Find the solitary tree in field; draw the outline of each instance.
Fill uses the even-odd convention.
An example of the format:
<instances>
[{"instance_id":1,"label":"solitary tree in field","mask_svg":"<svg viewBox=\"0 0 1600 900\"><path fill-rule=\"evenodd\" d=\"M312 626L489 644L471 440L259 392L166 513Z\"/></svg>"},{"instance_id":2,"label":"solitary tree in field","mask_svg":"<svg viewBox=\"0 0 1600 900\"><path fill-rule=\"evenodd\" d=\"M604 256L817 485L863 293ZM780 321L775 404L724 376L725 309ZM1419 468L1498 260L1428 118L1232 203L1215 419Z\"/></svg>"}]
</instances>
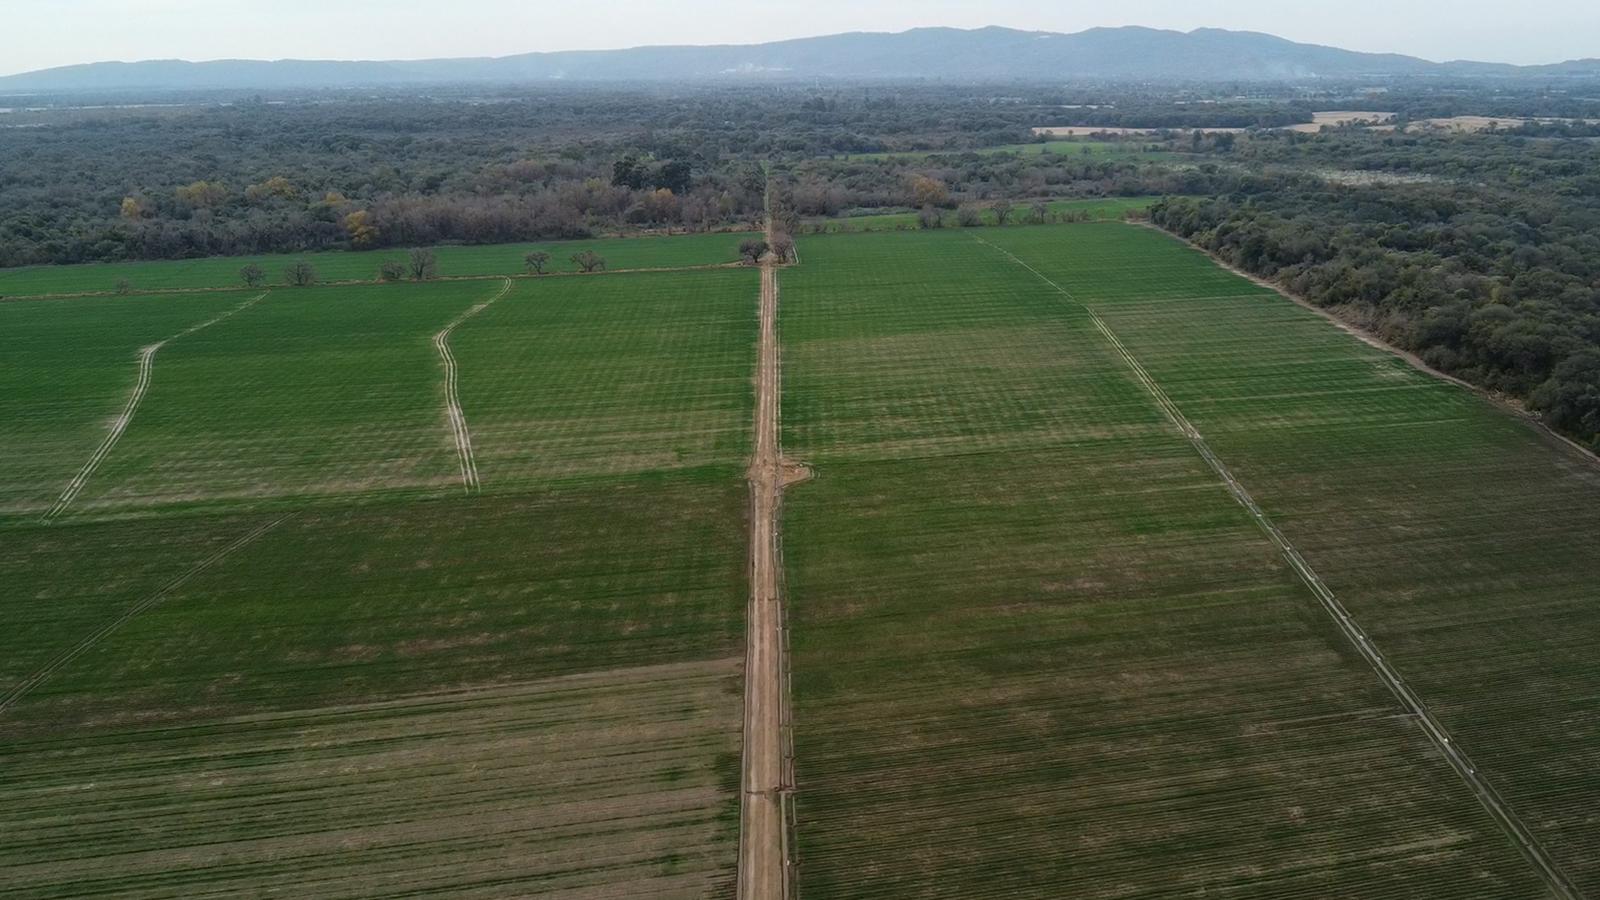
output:
<instances>
[{"instance_id":1,"label":"solitary tree in field","mask_svg":"<svg viewBox=\"0 0 1600 900\"><path fill-rule=\"evenodd\" d=\"M756 239L745 239L739 246L739 254L745 263L751 265L757 264L762 256L766 253L769 248L766 240Z\"/></svg>"},{"instance_id":2,"label":"solitary tree in field","mask_svg":"<svg viewBox=\"0 0 1600 900\"><path fill-rule=\"evenodd\" d=\"M526 269L530 274L539 275L545 274L546 268L551 258L551 254L543 251L535 251L527 254L524 258Z\"/></svg>"},{"instance_id":3,"label":"solitary tree in field","mask_svg":"<svg viewBox=\"0 0 1600 900\"><path fill-rule=\"evenodd\" d=\"M579 267L582 272L590 273L606 269L606 260L593 250L584 250L571 256L571 261Z\"/></svg>"},{"instance_id":4,"label":"solitary tree in field","mask_svg":"<svg viewBox=\"0 0 1600 900\"><path fill-rule=\"evenodd\" d=\"M1043 201L1036 201L1031 206L1031 214L1033 221L1037 224L1042 224L1047 221L1049 214L1049 207L1047 203Z\"/></svg>"},{"instance_id":5,"label":"solitary tree in field","mask_svg":"<svg viewBox=\"0 0 1600 900\"><path fill-rule=\"evenodd\" d=\"M1014 205L1008 200L1002 199L993 204L992 208L997 225L1002 226L1007 225L1014 211Z\"/></svg>"},{"instance_id":6,"label":"solitary tree in field","mask_svg":"<svg viewBox=\"0 0 1600 900\"><path fill-rule=\"evenodd\" d=\"M408 255L407 266L408 273L413 280L422 281L437 277L437 265L436 256L433 250L425 248L418 248L410 251Z\"/></svg>"},{"instance_id":7,"label":"solitary tree in field","mask_svg":"<svg viewBox=\"0 0 1600 900\"><path fill-rule=\"evenodd\" d=\"M131 293L132 287L130 282L126 279L121 279L116 282L115 288L118 295L125 295Z\"/></svg>"},{"instance_id":8,"label":"solitary tree in field","mask_svg":"<svg viewBox=\"0 0 1600 900\"><path fill-rule=\"evenodd\" d=\"M385 282L399 282L407 275L407 265L399 260L388 260L381 264L379 272L380 279Z\"/></svg>"},{"instance_id":9,"label":"solitary tree in field","mask_svg":"<svg viewBox=\"0 0 1600 900\"><path fill-rule=\"evenodd\" d=\"M244 284L251 288L258 287L266 281L266 271L259 265L252 263L241 268L239 275Z\"/></svg>"},{"instance_id":10,"label":"solitary tree in field","mask_svg":"<svg viewBox=\"0 0 1600 900\"><path fill-rule=\"evenodd\" d=\"M284 273L285 283L295 287L307 287L317 282L317 272L310 263L305 261L297 261L287 266Z\"/></svg>"},{"instance_id":11,"label":"solitary tree in field","mask_svg":"<svg viewBox=\"0 0 1600 900\"><path fill-rule=\"evenodd\" d=\"M917 219L919 227L925 229L933 229L943 227L943 218L942 213L931 206L923 206L919 212Z\"/></svg>"}]
</instances>

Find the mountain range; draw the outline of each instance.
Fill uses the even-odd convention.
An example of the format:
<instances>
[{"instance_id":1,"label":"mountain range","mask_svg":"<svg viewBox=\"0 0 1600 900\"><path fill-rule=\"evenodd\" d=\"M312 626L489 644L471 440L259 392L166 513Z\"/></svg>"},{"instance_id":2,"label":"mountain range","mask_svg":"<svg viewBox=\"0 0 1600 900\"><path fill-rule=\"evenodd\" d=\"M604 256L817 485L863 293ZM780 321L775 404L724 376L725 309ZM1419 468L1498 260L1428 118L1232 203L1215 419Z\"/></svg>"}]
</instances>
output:
<instances>
[{"instance_id":1,"label":"mountain range","mask_svg":"<svg viewBox=\"0 0 1600 900\"><path fill-rule=\"evenodd\" d=\"M289 89L377 87L453 83L527 83L560 79L578 81L666 81L780 79L904 79L1057 81L1071 79L1172 81L1254 81L1413 76L1498 77L1600 77L1600 58L1535 67L1461 61L1438 63L1404 55L1363 53L1291 41L1262 33L1207 29L1184 32L1137 27L1100 28L1069 34L990 27L978 29L922 28L896 33L852 33L748 45L642 47L622 50L545 52L498 57L397 61L253 60L106 62L69 66L0 77L0 92L57 92L122 90Z\"/></svg>"}]
</instances>

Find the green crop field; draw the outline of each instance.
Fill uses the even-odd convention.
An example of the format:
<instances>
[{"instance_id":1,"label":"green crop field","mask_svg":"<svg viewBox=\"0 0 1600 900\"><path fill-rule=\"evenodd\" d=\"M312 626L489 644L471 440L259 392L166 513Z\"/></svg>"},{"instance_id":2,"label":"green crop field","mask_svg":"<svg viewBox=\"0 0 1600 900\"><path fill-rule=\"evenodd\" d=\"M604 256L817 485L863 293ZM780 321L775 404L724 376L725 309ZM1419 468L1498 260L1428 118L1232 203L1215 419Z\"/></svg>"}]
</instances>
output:
<instances>
[{"instance_id":1,"label":"green crop field","mask_svg":"<svg viewBox=\"0 0 1600 900\"><path fill-rule=\"evenodd\" d=\"M1600 666L1583 647L1597 625L1591 571L1600 469L1467 393L1429 378L1156 233L1127 226L1093 225L806 239L803 267L784 276L784 451L815 466L817 479L791 490L784 527L793 653L799 868L804 897L1097 897L1152 896L1544 897L1538 876L1328 616L1088 317L1093 308L1188 415L1420 693L1574 881L1595 890L1597 735L1578 710L1600 685ZM1002 251L1002 247L1073 294L1070 299Z\"/></svg>"},{"instance_id":2,"label":"green crop field","mask_svg":"<svg viewBox=\"0 0 1600 900\"><path fill-rule=\"evenodd\" d=\"M1051 215L1077 215L1093 220L1115 220L1123 218L1127 213L1147 210L1159 197L1118 197L1077 200L1058 200L1047 203ZM814 230L819 228L826 233L915 230L919 227L917 212L900 212L808 220L807 225ZM1013 224L1022 224L1030 214L1030 205L1024 203L1015 205ZM986 225L993 225L995 221L992 210L984 209L981 214ZM955 214L946 213L953 220Z\"/></svg>"},{"instance_id":3,"label":"green crop field","mask_svg":"<svg viewBox=\"0 0 1600 900\"><path fill-rule=\"evenodd\" d=\"M0 644L0 890L7 897L195 895L279 890L320 897L556 893L712 897L731 893L736 846L746 486L758 278L751 270L696 272L338 287L144 297L22 300L0 304L0 356L7 434L0 474L0 573L7 621ZM435 340L450 324L460 406L480 443L480 490L466 491L447 413L446 367ZM143 395L117 440L64 509L57 498L92 457L134 391ZM154 346L147 381L140 382L140 352Z\"/></svg>"},{"instance_id":4,"label":"green crop field","mask_svg":"<svg viewBox=\"0 0 1600 900\"><path fill-rule=\"evenodd\" d=\"M405 261L405 250L383 251L325 251L291 255L29 267L0 270L0 297L113 292L123 280L134 291L162 291L243 286L239 272L247 263L261 266L271 284L283 284L283 270L293 262L310 261L322 281L375 281L384 261ZM526 271L524 257L532 251L550 252L549 272L577 272L570 256L590 248L604 257L610 269L666 268L736 263L739 243L750 233L708 233L689 235L501 245L445 246L436 249L438 275L451 276L521 275Z\"/></svg>"},{"instance_id":5,"label":"green crop field","mask_svg":"<svg viewBox=\"0 0 1600 900\"><path fill-rule=\"evenodd\" d=\"M1600 528L1600 464L1468 391L1430 376L1154 230L1110 222L914 231L906 215L837 219L867 233L810 234L781 276L782 452L813 475L785 492L781 543L792 696L794 861L801 898L1541 898L1546 884L1473 788L1485 784L1580 893L1600 895L1600 669L1594 535ZM738 855L746 603L752 574L749 484L761 277L731 259L738 234L595 242L614 267L682 270L516 279L524 247L441 249L441 273L477 279L198 291L231 286L244 259L0 271L0 457L0 895L158 897L279 893L309 897L430 896L733 897ZM1427 709L1392 691L1314 587L1329 589ZM381 253L319 258L324 277L368 279ZM1148 197L1056 203L1112 220ZM124 276L149 294L70 297ZM1450 734L1449 754L1422 727L1435 720Z\"/></svg>"}]
</instances>

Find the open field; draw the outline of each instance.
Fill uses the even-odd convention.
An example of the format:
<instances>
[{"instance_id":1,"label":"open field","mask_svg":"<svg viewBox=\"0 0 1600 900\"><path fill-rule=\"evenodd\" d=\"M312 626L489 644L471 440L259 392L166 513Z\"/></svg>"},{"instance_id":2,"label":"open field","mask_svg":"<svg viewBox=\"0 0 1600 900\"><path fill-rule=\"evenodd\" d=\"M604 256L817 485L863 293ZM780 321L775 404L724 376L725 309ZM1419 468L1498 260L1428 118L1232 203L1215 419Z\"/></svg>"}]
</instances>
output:
<instances>
[{"instance_id":1,"label":"open field","mask_svg":"<svg viewBox=\"0 0 1600 900\"><path fill-rule=\"evenodd\" d=\"M643 667L521 684L435 692L392 701L225 718L198 725L119 731L114 736L26 741L0 749L7 802L0 814L7 838L0 856L9 896L159 897L221 891L245 896L280 890L301 897L396 896L500 896L535 893L593 897L718 895L729 888L725 757L737 742L736 660L673 666Z\"/></svg>"},{"instance_id":2,"label":"open field","mask_svg":"<svg viewBox=\"0 0 1600 900\"><path fill-rule=\"evenodd\" d=\"M1097 135L1113 135L1123 137L1147 136L1163 132L1184 133L1199 131L1210 133L1243 133L1249 129L1238 127L1218 127L1196 128L1188 127L1152 128L1095 126L1042 126L1031 129L1035 136L1073 138Z\"/></svg>"},{"instance_id":3,"label":"open field","mask_svg":"<svg viewBox=\"0 0 1600 900\"><path fill-rule=\"evenodd\" d=\"M958 156L968 152L980 154L1015 153L1030 156L1052 153L1061 155L1124 159L1162 159L1172 155L1160 150L1150 150L1145 142L1130 140L1053 140L1048 141L987 147L966 151L930 150L849 154L845 158L851 160L922 159L938 156Z\"/></svg>"},{"instance_id":4,"label":"open field","mask_svg":"<svg viewBox=\"0 0 1600 900\"><path fill-rule=\"evenodd\" d=\"M1352 124L1379 125L1390 122L1396 117L1396 113L1341 110L1342 111L1321 111L1313 113L1313 122L1291 126L1284 130L1302 133L1318 133L1325 127L1340 127Z\"/></svg>"},{"instance_id":5,"label":"open field","mask_svg":"<svg viewBox=\"0 0 1600 900\"><path fill-rule=\"evenodd\" d=\"M162 291L243 286L238 272L252 262L264 268L270 284L283 284L283 268L302 259L312 263L322 281L376 281L382 263L406 258L405 250L370 251L327 251L290 255L150 261L0 269L0 297L110 292L124 279L134 291ZM738 246L748 233L711 233L703 234L500 245L448 246L437 247L438 273L443 276L523 275L525 254L538 250L551 253L548 272L577 272L569 257L582 250L593 249L605 257L610 269L663 268L736 263Z\"/></svg>"},{"instance_id":6,"label":"open field","mask_svg":"<svg viewBox=\"0 0 1600 900\"><path fill-rule=\"evenodd\" d=\"M1159 197L1113 197L1078 200L1057 200L1047 202L1051 215L1066 214L1082 215L1092 220L1118 220L1128 212L1147 210ZM919 228L917 212L904 212L828 218L807 220L807 226L812 228L821 227L826 233L913 230ZM1014 205L1014 224L1021 224L1029 215L1031 204L1020 202ZM994 225L994 213L985 207L982 214L985 224ZM946 212L947 217L954 221L954 212Z\"/></svg>"},{"instance_id":7,"label":"open field","mask_svg":"<svg viewBox=\"0 0 1600 900\"><path fill-rule=\"evenodd\" d=\"M1576 710L1597 688L1600 668L1579 649L1596 624L1586 564L1600 472L1482 401L1426 377L1153 232L1112 224L806 239L803 268L784 277L785 452L815 465L818 478L789 492L785 541L792 626L800 868L803 897L922 896L1545 897L1540 877L1391 693L1089 317L1094 309L1198 427L1578 886L1595 890L1596 737ZM1074 303L1004 250L1073 293Z\"/></svg>"},{"instance_id":8,"label":"open field","mask_svg":"<svg viewBox=\"0 0 1600 900\"><path fill-rule=\"evenodd\" d=\"M769 832L790 797L800 897L1543 898L1554 874L1575 896L1600 894L1600 733L1593 534L1600 530L1600 466L1471 393L1425 375L1154 230L1106 223L806 236L795 268L751 268L0 302L0 603L0 894L26 898L282 892L302 896L733 897L740 858L742 728L787 735L778 684L792 683L793 779L782 740L743 775ZM1072 205L1112 219L1147 198ZM1513 841L1510 820L1553 868L1543 872ZM781 384L781 407L754 402L756 386ZM780 854L767 854L765 876L786 877ZM753 703L747 666L766 673ZM787 484L798 462L816 477Z\"/></svg>"},{"instance_id":9,"label":"open field","mask_svg":"<svg viewBox=\"0 0 1600 900\"><path fill-rule=\"evenodd\" d=\"M0 303L8 354L6 416L29 424L1 465L0 565L8 624L0 644L0 892L9 897L201 895L278 889L318 897L559 893L583 897L731 895L737 846L748 426L758 290L753 270L518 281L503 295L504 281L279 290L199 331L187 331L248 300L238 293ZM433 337L464 312L494 300L450 332L465 420L480 448L483 494L464 493L446 411L445 370ZM39 516L92 452L136 385L141 348L163 340L138 409L73 506L48 525Z\"/></svg>"}]
</instances>

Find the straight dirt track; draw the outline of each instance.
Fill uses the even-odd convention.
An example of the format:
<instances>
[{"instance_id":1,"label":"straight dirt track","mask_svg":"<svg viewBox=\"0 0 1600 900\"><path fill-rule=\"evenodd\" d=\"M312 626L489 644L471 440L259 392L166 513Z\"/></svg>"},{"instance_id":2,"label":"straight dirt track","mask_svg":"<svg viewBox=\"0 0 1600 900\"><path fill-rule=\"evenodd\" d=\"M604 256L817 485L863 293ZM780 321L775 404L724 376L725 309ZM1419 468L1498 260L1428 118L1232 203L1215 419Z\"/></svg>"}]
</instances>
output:
<instances>
[{"instance_id":1,"label":"straight dirt track","mask_svg":"<svg viewBox=\"0 0 1600 900\"><path fill-rule=\"evenodd\" d=\"M783 626L778 557L778 533L785 474L779 446L779 352L776 328L778 293L777 268L769 263L762 268L754 452L748 475L751 495L751 591L748 614L740 843L737 891L739 900L780 900L788 896L789 884L785 847L785 791L784 734L786 703Z\"/></svg>"},{"instance_id":2,"label":"straight dirt track","mask_svg":"<svg viewBox=\"0 0 1600 900\"><path fill-rule=\"evenodd\" d=\"M1476 766L1452 738L1421 697L1415 693L1351 616L1343 604L1211 448L1210 444L1099 315L1063 287L1005 249L975 238L1010 259L1087 313L1095 327L1116 352L1173 425L1179 429L1236 500L1248 512L1353 647L1371 667L1473 793L1481 805L1509 837L1526 860L1537 870L1554 896L1566 900L1578 900L1583 896L1555 863L1533 832L1487 780L1479 774Z\"/></svg>"}]
</instances>

